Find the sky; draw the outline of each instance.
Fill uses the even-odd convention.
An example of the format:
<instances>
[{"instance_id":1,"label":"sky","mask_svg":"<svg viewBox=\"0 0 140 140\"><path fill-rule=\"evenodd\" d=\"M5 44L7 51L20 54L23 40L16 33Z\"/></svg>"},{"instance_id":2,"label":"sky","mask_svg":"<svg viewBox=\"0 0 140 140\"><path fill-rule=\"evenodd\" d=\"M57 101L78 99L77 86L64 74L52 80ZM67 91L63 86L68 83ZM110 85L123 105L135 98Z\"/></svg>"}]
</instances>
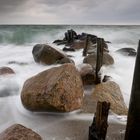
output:
<instances>
[{"instance_id":1,"label":"sky","mask_svg":"<svg viewBox=\"0 0 140 140\"><path fill-rule=\"evenodd\" d=\"M0 0L0 24L92 24L90 25L99 24L140 24L140 0Z\"/></svg>"}]
</instances>

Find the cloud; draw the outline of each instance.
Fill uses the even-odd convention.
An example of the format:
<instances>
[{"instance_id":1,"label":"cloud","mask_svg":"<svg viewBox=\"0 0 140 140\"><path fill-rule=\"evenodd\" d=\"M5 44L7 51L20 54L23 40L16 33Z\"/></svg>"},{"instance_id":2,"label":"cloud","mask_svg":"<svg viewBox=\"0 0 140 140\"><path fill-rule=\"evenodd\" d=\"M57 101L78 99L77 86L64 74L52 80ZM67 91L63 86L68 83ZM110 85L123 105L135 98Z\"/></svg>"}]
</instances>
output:
<instances>
[{"instance_id":1,"label":"cloud","mask_svg":"<svg viewBox=\"0 0 140 140\"><path fill-rule=\"evenodd\" d=\"M139 17L140 9L139 10L140 1L138 0L106 0L107 1L101 0L48 0L0 0L0 19L1 19L0 23L15 24L69 24L115 24L128 23L126 24L132 23L130 24L140 23L140 15Z\"/></svg>"},{"instance_id":2,"label":"cloud","mask_svg":"<svg viewBox=\"0 0 140 140\"><path fill-rule=\"evenodd\" d=\"M26 0L25 1L23 0L0 0L0 14L3 13L9 13L15 11L15 10L26 2Z\"/></svg>"}]
</instances>

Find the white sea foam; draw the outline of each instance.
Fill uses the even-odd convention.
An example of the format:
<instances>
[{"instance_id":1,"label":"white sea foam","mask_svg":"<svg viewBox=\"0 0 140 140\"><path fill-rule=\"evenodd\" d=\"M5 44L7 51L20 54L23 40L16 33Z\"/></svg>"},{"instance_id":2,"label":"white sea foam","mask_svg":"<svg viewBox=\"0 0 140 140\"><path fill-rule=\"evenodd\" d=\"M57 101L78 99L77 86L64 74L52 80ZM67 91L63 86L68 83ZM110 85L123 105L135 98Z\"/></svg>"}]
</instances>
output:
<instances>
[{"instance_id":1,"label":"white sea foam","mask_svg":"<svg viewBox=\"0 0 140 140\"><path fill-rule=\"evenodd\" d=\"M85 27L77 26L66 26L65 28L59 29L55 29L56 31L52 33L42 32L31 38L31 40L26 44L19 44L5 43L0 44L0 66L6 66L10 67L15 71L16 75L6 76L0 76L0 96L5 93L17 96L12 96L0 98L0 132L6 128L10 125L14 123L20 123L34 130L40 134L44 139L51 140L65 140L77 138L82 140L87 139L88 128L91 123L93 118L93 114L84 114L80 115L77 113L69 115L63 115L37 114L24 109L20 101L20 93L25 80L38 73L49 68L54 67L54 65L50 66L46 66L39 64L35 63L33 59L32 52L33 45L37 43L44 43L48 42L52 45L51 43L54 39L63 38L64 31L68 29L73 28L79 33L84 32L91 33L105 38L105 40L113 42L109 45L109 49L111 54L114 58L115 64L111 66L106 66L102 67L103 74L111 76L115 82L119 84L124 97L124 99L128 107L131 90L132 81L135 61L135 57L129 57L120 55L114 52L119 48L128 47L137 48L138 39L140 34L140 28L138 27L129 28L125 27L124 28L120 27L92 26L83 26ZM78 50L80 51L66 53L73 56L72 58L77 66L82 63L83 59L82 54L82 50ZM123 116L119 116L113 115L109 117L110 122L126 123L126 118ZM62 50L63 46L55 46L53 43L53 46ZM10 61L15 61L20 63L13 63L9 64Z\"/></svg>"}]
</instances>

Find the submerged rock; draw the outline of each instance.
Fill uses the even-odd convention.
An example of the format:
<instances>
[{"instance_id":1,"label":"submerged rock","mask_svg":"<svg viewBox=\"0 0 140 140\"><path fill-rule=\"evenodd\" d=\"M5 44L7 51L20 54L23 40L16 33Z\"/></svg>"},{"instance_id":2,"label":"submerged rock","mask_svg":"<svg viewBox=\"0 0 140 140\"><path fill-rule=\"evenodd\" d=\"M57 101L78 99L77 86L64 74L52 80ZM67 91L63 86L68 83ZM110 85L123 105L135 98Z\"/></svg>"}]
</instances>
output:
<instances>
[{"instance_id":1,"label":"submerged rock","mask_svg":"<svg viewBox=\"0 0 140 140\"><path fill-rule=\"evenodd\" d=\"M15 74L14 70L9 67L0 67L0 75Z\"/></svg>"},{"instance_id":2,"label":"submerged rock","mask_svg":"<svg viewBox=\"0 0 140 140\"><path fill-rule=\"evenodd\" d=\"M70 47L65 47L64 46L63 51L67 52L68 51L75 52L75 49Z\"/></svg>"},{"instance_id":3,"label":"submerged rock","mask_svg":"<svg viewBox=\"0 0 140 140\"><path fill-rule=\"evenodd\" d=\"M122 48L116 51L116 52L126 56L136 56L136 54L137 54L135 49L133 48Z\"/></svg>"},{"instance_id":4,"label":"submerged rock","mask_svg":"<svg viewBox=\"0 0 140 140\"><path fill-rule=\"evenodd\" d=\"M112 77L107 75L104 75L102 82L106 82L112 80Z\"/></svg>"},{"instance_id":5,"label":"submerged rock","mask_svg":"<svg viewBox=\"0 0 140 140\"><path fill-rule=\"evenodd\" d=\"M104 82L95 86L95 91L94 89L93 96L94 100L99 101L106 101L111 103L111 107L110 107L113 112L120 115L126 115L128 110L127 109L127 108L124 101L120 88L118 84L112 81L106 81L108 82Z\"/></svg>"},{"instance_id":6,"label":"submerged rock","mask_svg":"<svg viewBox=\"0 0 140 140\"><path fill-rule=\"evenodd\" d=\"M90 55L89 55L84 58L83 63L87 63L93 66L94 67L96 67L96 59L97 55L98 54L94 53ZM103 65L110 65L114 64L114 60L112 56L105 52L104 51L103 58Z\"/></svg>"},{"instance_id":7,"label":"submerged rock","mask_svg":"<svg viewBox=\"0 0 140 140\"><path fill-rule=\"evenodd\" d=\"M16 124L12 125L12 126L8 128L4 131L1 133L0 134L0 140L42 140L42 138L35 132L30 129L23 126L19 124Z\"/></svg>"},{"instance_id":8,"label":"submerged rock","mask_svg":"<svg viewBox=\"0 0 140 140\"><path fill-rule=\"evenodd\" d=\"M81 108L83 101L83 87L80 75L79 73L73 64L65 64L61 66L49 69L49 70L44 71L29 79L25 82L21 93L21 99L23 104L26 109L33 111L48 111L69 112Z\"/></svg>"},{"instance_id":9,"label":"submerged rock","mask_svg":"<svg viewBox=\"0 0 140 140\"><path fill-rule=\"evenodd\" d=\"M63 61L62 63L64 63L63 59L65 58L65 60L68 60L64 62L67 63L73 63L73 61L66 56L66 55L52 47L48 45L44 44L38 44L34 46L32 52L34 59L36 62L41 63L47 64L49 65L58 63L61 64L61 60Z\"/></svg>"},{"instance_id":10,"label":"submerged rock","mask_svg":"<svg viewBox=\"0 0 140 140\"><path fill-rule=\"evenodd\" d=\"M23 65L28 65L28 63L24 62L13 61L9 61L8 64L12 64Z\"/></svg>"}]
</instances>

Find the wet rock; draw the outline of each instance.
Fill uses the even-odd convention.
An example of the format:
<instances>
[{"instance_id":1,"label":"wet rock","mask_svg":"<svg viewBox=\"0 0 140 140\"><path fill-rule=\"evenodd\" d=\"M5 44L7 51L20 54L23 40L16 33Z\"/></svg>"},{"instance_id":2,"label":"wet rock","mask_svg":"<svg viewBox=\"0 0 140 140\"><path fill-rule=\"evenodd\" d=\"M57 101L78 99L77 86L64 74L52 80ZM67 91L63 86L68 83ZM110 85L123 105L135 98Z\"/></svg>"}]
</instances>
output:
<instances>
[{"instance_id":1,"label":"wet rock","mask_svg":"<svg viewBox=\"0 0 140 140\"><path fill-rule=\"evenodd\" d=\"M85 40L76 40L72 43L71 48L77 49L81 49L85 48Z\"/></svg>"},{"instance_id":2,"label":"wet rock","mask_svg":"<svg viewBox=\"0 0 140 140\"><path fill-rule=\"evenodd\" d=\"M136 56L136 50L133 48L122 48L116 51L116 52L126 56Z\"/></svg>"},{"instance_id":3,"label":"wet rock","mask_svg":"<svg viewBox=\"0 0 140 140\"><path fill-rule=\"evenodd\" d=\"M14 70L9 67L0 67L0 75L15 74Z\"/></svg>"},{"instance_id":4,"label":"wet rock","mask_svg":"<svg viewBox=\"0 0 140 140\"><path fill-rule=\"evenodd\" d=\"M94 84L95 80L95 68L91 68L93 67L89 64L81 64L83 65L79 65L78 69L80 73L82 79L83 85L90 85Z\"/></svg>"},{"instance_id":5,"label":"wet rock","mask_svg":"<svg viewBox=\"0 0 140 140\"><path fill-rule=\"evenodd\" d=\"M71 63L75 64L75 62L71 59L67 57L65 57L62 59L57 61L56 63L60 64Z\"/></svg>"},{"instance_id":6,"label":"wet rock","mask_svg":"<svg viewBox=\"0 0 140 140\"><path fill-rule=\"evenodd\" d=\"M105 41L105 43L111 44L111 42L109 41Z\"/></svg>"},{"instance_id":7,"label":"wet rock","mask_svg":"<svg viewBox=\"0 0 140 140\"><path fill-rule=\"evenodd\" d=\"M41 140L43 139L39 136L41 135L39 135L30 129L23 126L19 124L16 124L12 125L12 126L8 128L0 134L0 140Z\"/></svg>"},{"instance_id":8,"label":"wet rock","mask_svg":"<svg viewBox=\"0 0 140 140\"><path fill-rule=\"evenodd\" d=\"M65 52L69 51L74 52L76 50L74 48L66 47L65 47L64 46L63 51L67 51Z\"/></svg>"},{"instance_id":9,"label":"wet rock","mask_svg":"<svg viewBox=\"0 0 140 140\"><path fill-rule=\"evenodd\" d=\"M120 88L118 84L112 81L109 81L96 85L95 89L93 93L93 96L94 100L99 101L106 101L111 103L111 110L115 113L119 115L126 115L128 110L127 109L126 105L125 105L124 101Z\"/></svg>"},{"instance_id":10,"label":"wet rock","mask_svg":"<svg viewBox=\"0 0 140 140\"><path fill-rule=\"evenodd\" d=\"M91 54L84 58L83 63L87 63L91 65L93 66L91 67L96 67L96 59L97 55L98 54L95 53ZM103 58L103 65L110 65L114 64L114 60L112 56L109 54L105 52L104 51Z\"/></svg>"},{"instance_id":11,"label":"wet rock","mask_svg":"<svg viewBox=\"0 0 140 140\"><path fill-rule=\"evenodd\" d=\"M66 40L67 42L67 44L71 44L76 38L77 40L77 33L72 29L69 30L68 29L66 33L65 31L65 36L63 40Z\"/></svg>"},{"instance_id":12,"label":"wet rock","mask_svg":"<svg viewBox=\"0 0 140 140\"><path fill-rule=\"evenodd\" d=\"M49 69L49 70L44 71L29 79L25 82L21 93L21 99L23 104L26 109L33 111L47 111L64 112L68 112L79 109L81 108L83 101L83 86L81 78L79 73L73 64L65 64L61 66Z\"/></svg>"},{"instance_id":13,"label":"wet rock","mask_svg":"<svg viewBox=\"0 0 140 140\"><path fill-rule=\"evenodd\" d=\"M94 34L83 33L81 34L80 34L78 39L83 40L84 40L88 37L87 36L89 37L91 42L95 44L96 42L97 36L93 35Z\"/></svg>"},{"instance_id":14,"label":"wet rock","mask_svg":"<svg viewBox=\"0 0 140 140\"><path fill-rule=\"evenodd\" d=\"M63 40L56 40L52 43L54 43L58 45L64 45L68 42L67 41Z\"/></svg>"},{"instance_id":15,"label":"wet rock","mask_svg":"<svg viewBox=\"0 0 140 140\"><path fill-rule=\"evenodd\" d=\"M102 82L106 82L111 80L113 78L111 76L105 75L104 76L104 77L102 81Z\"/></svg>"},{"instance_id":16,"label":"wet rock","mask_svg":"<svg viewBox=\"0 0 140 140\"><path fill-rule=\"evenodd\" d=\"M28 63L24 62L13 61L9 61L8 64L12 64L23 65L28 65Z\"/></svg>"},{"instance_id":17,"label":"wet rock","mask_svg":"<svg viewBox=\"0 0 140 140\"><path fill-rule=\"evenodd\" d=\"M65 58L66 59L67 59L66 63L70 63L72 62L71 59L69 59L66 55L52 47L48 45L44 44L38 44L34 46L33 49L32 53L35 61L39 63L43 63L48 65L55 64L61 62L61 60Z\"/></svg>"}]
</instances>

